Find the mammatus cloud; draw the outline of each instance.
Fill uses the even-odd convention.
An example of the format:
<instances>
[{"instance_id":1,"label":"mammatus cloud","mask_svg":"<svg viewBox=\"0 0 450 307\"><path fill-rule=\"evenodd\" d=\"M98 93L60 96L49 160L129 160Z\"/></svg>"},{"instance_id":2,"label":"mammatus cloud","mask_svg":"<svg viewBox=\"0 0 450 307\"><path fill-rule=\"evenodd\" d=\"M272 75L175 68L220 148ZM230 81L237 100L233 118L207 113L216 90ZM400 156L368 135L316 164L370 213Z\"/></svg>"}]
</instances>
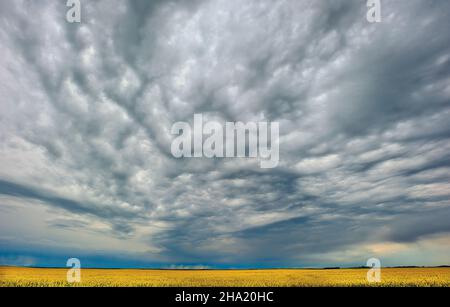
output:
<instances>
[{"instance_id":1,"label":"mammatus cloud","mask_svg":"<svg viewBox=\"0 0 450 307\"><path fill-rule=\"evenodd\" d=\"M0 220L0 259L33 259L33 263L46 263L46 258L35 259L36 251L48 251L49 258L87 256L94 266L115 257L124 263L150 263L240 266L307 266L362 264L370 257L378 256L387 264L449 264L450 202L450 36L450 4L444 1L404 0L383 1L382 23L367 23L365 1L221 1L82 1L82 23L67 23L65 1L4 0L0 3ZM280 123L280 162L277 168L264 170L253 159L175 159L171 154L171 124L181 121L192 123L194 113L219 122L276 121Z\"/></svg>"}]
</instances>

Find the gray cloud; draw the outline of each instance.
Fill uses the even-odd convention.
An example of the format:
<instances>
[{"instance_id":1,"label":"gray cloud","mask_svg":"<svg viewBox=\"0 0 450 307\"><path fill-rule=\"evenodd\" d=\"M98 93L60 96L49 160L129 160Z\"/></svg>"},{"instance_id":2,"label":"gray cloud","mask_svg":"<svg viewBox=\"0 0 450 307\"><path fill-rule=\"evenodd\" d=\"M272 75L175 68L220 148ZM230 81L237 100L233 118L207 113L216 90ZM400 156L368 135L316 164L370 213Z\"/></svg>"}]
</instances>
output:
<instances>
[{"instance_id":1,"label":"gray cloud","mask_svg":"<svg viewBox=\"0 0 450 307\"><path fill-rule=\"evenodd\" d=\"M6 199L36 200L56 211L88 216L91 222L107 223L111 227L109 235L159 249L149 257L172 263L237 263L282 265L365 262L365 245L388 241L409 244L430 235L448 235L449 182L450 116L450 38L446 30L450 25L450 5L445 1L383 1L383 23L370 25L365 19L366 11L365 1L213 1L83 1L82 24L70 24L65 21L65 1L7 1L0 3L1 77L0 134L0 195ZM216 159L175 160L170 154L170 126L177 121L192 121L194 113L203 113L207 118L223 121L279 120L281 129L280 166L273 170L259 170L259 164L252 160ZM48 223L49 232L70 228L83 232L89 222L71 221L55 217ZM353 250L361 251L343 260L332 257ZM434 259L420 259L430 264Z\"/></svg>"}]
</instances>

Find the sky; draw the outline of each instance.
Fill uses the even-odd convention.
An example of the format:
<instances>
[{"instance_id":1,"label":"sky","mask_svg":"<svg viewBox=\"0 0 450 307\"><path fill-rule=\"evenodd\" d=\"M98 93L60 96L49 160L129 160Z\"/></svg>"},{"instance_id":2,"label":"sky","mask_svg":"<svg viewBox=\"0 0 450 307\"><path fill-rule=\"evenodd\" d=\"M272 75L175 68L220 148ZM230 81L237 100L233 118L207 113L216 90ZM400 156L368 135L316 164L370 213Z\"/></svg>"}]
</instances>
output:
<instances>
[{"instance_id":1,"label":"sky","mask_svg":"<svg viewBox=\"0 0 450 307\"><path fill-rule=\"evenodd\" d=\"M0 265L65 266L68 258L79 258L82 266L101 267L225 268L360 266L375 256L384 265L450 265L450 2L445 0L382 0L381 23L368 23L366 0L257 0L165 1L81 0L81 24L66 21L66 0L1 0L0 7ZM194 114L202 114L207 120L238 122L268 121L280 123L280 164L274 169L261 169L256 159L175 159L171 154L171 126L178 121L192 122Z\"/></svg>"}]
</instances>

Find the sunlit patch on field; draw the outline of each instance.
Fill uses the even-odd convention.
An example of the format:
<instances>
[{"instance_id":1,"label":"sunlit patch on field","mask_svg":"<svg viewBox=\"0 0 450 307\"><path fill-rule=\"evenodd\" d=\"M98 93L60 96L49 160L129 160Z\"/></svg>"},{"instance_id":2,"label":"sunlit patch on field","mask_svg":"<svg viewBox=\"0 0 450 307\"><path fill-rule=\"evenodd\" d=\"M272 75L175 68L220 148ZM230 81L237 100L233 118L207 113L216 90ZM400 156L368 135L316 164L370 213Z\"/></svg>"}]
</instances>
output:
<instances>
[{"instance_id":1,"label":"sunlit patch on field","mask_svg":"<svg viewBox=\"0 0 450 307\"><path fill-rule=\"evenodd\" d=\"M297 270L291 269L269 270L147 270L115 269L83 269L81 283L75 284L69 284L66 280L67 269L53 269L0 267L0 287L21 287L25 286L38 287L63 287L67 286L98 287L199 287L203 286L226 287L230 286L255 287L282 287L339 286L429 286L450 287L450 268L390 268L382 269L382 282L373 284L367 282L366 277L367 269L347 269L325 270L307 269Z\"/></svg>"}]
</instances>

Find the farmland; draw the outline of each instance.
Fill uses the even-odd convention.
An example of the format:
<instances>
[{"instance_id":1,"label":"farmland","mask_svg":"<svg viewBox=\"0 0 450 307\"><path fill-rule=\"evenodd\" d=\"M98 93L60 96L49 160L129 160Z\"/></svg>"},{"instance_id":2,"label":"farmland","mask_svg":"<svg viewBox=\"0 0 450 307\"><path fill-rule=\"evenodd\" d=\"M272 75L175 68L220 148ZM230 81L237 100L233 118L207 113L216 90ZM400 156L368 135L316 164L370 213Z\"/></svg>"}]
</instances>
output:
<instances>
[{"instance_id":1,"label":"farmland","mask_svg":"<svg viewBox=\"0 0 450 307\"><path fill-rule=\"evenodd\" d=\"M342 286L346 287L361 286L381 286L388 287L392 286L411 287L417 286L424 287L434 286L445 287L450 287L450 268L388 268L382 269L382 283L370 284L366 281L367 269L336 269L330 270L308 269L245 270L154 270L132 269L81 269L81 283L75 284L69 284L66 280L67 269L53 269L6 267L0 267L0 287L65 287L70 286L93 287L208 287L230 286L249 287L285 287Z\"/></svg>"}]
</instances>

